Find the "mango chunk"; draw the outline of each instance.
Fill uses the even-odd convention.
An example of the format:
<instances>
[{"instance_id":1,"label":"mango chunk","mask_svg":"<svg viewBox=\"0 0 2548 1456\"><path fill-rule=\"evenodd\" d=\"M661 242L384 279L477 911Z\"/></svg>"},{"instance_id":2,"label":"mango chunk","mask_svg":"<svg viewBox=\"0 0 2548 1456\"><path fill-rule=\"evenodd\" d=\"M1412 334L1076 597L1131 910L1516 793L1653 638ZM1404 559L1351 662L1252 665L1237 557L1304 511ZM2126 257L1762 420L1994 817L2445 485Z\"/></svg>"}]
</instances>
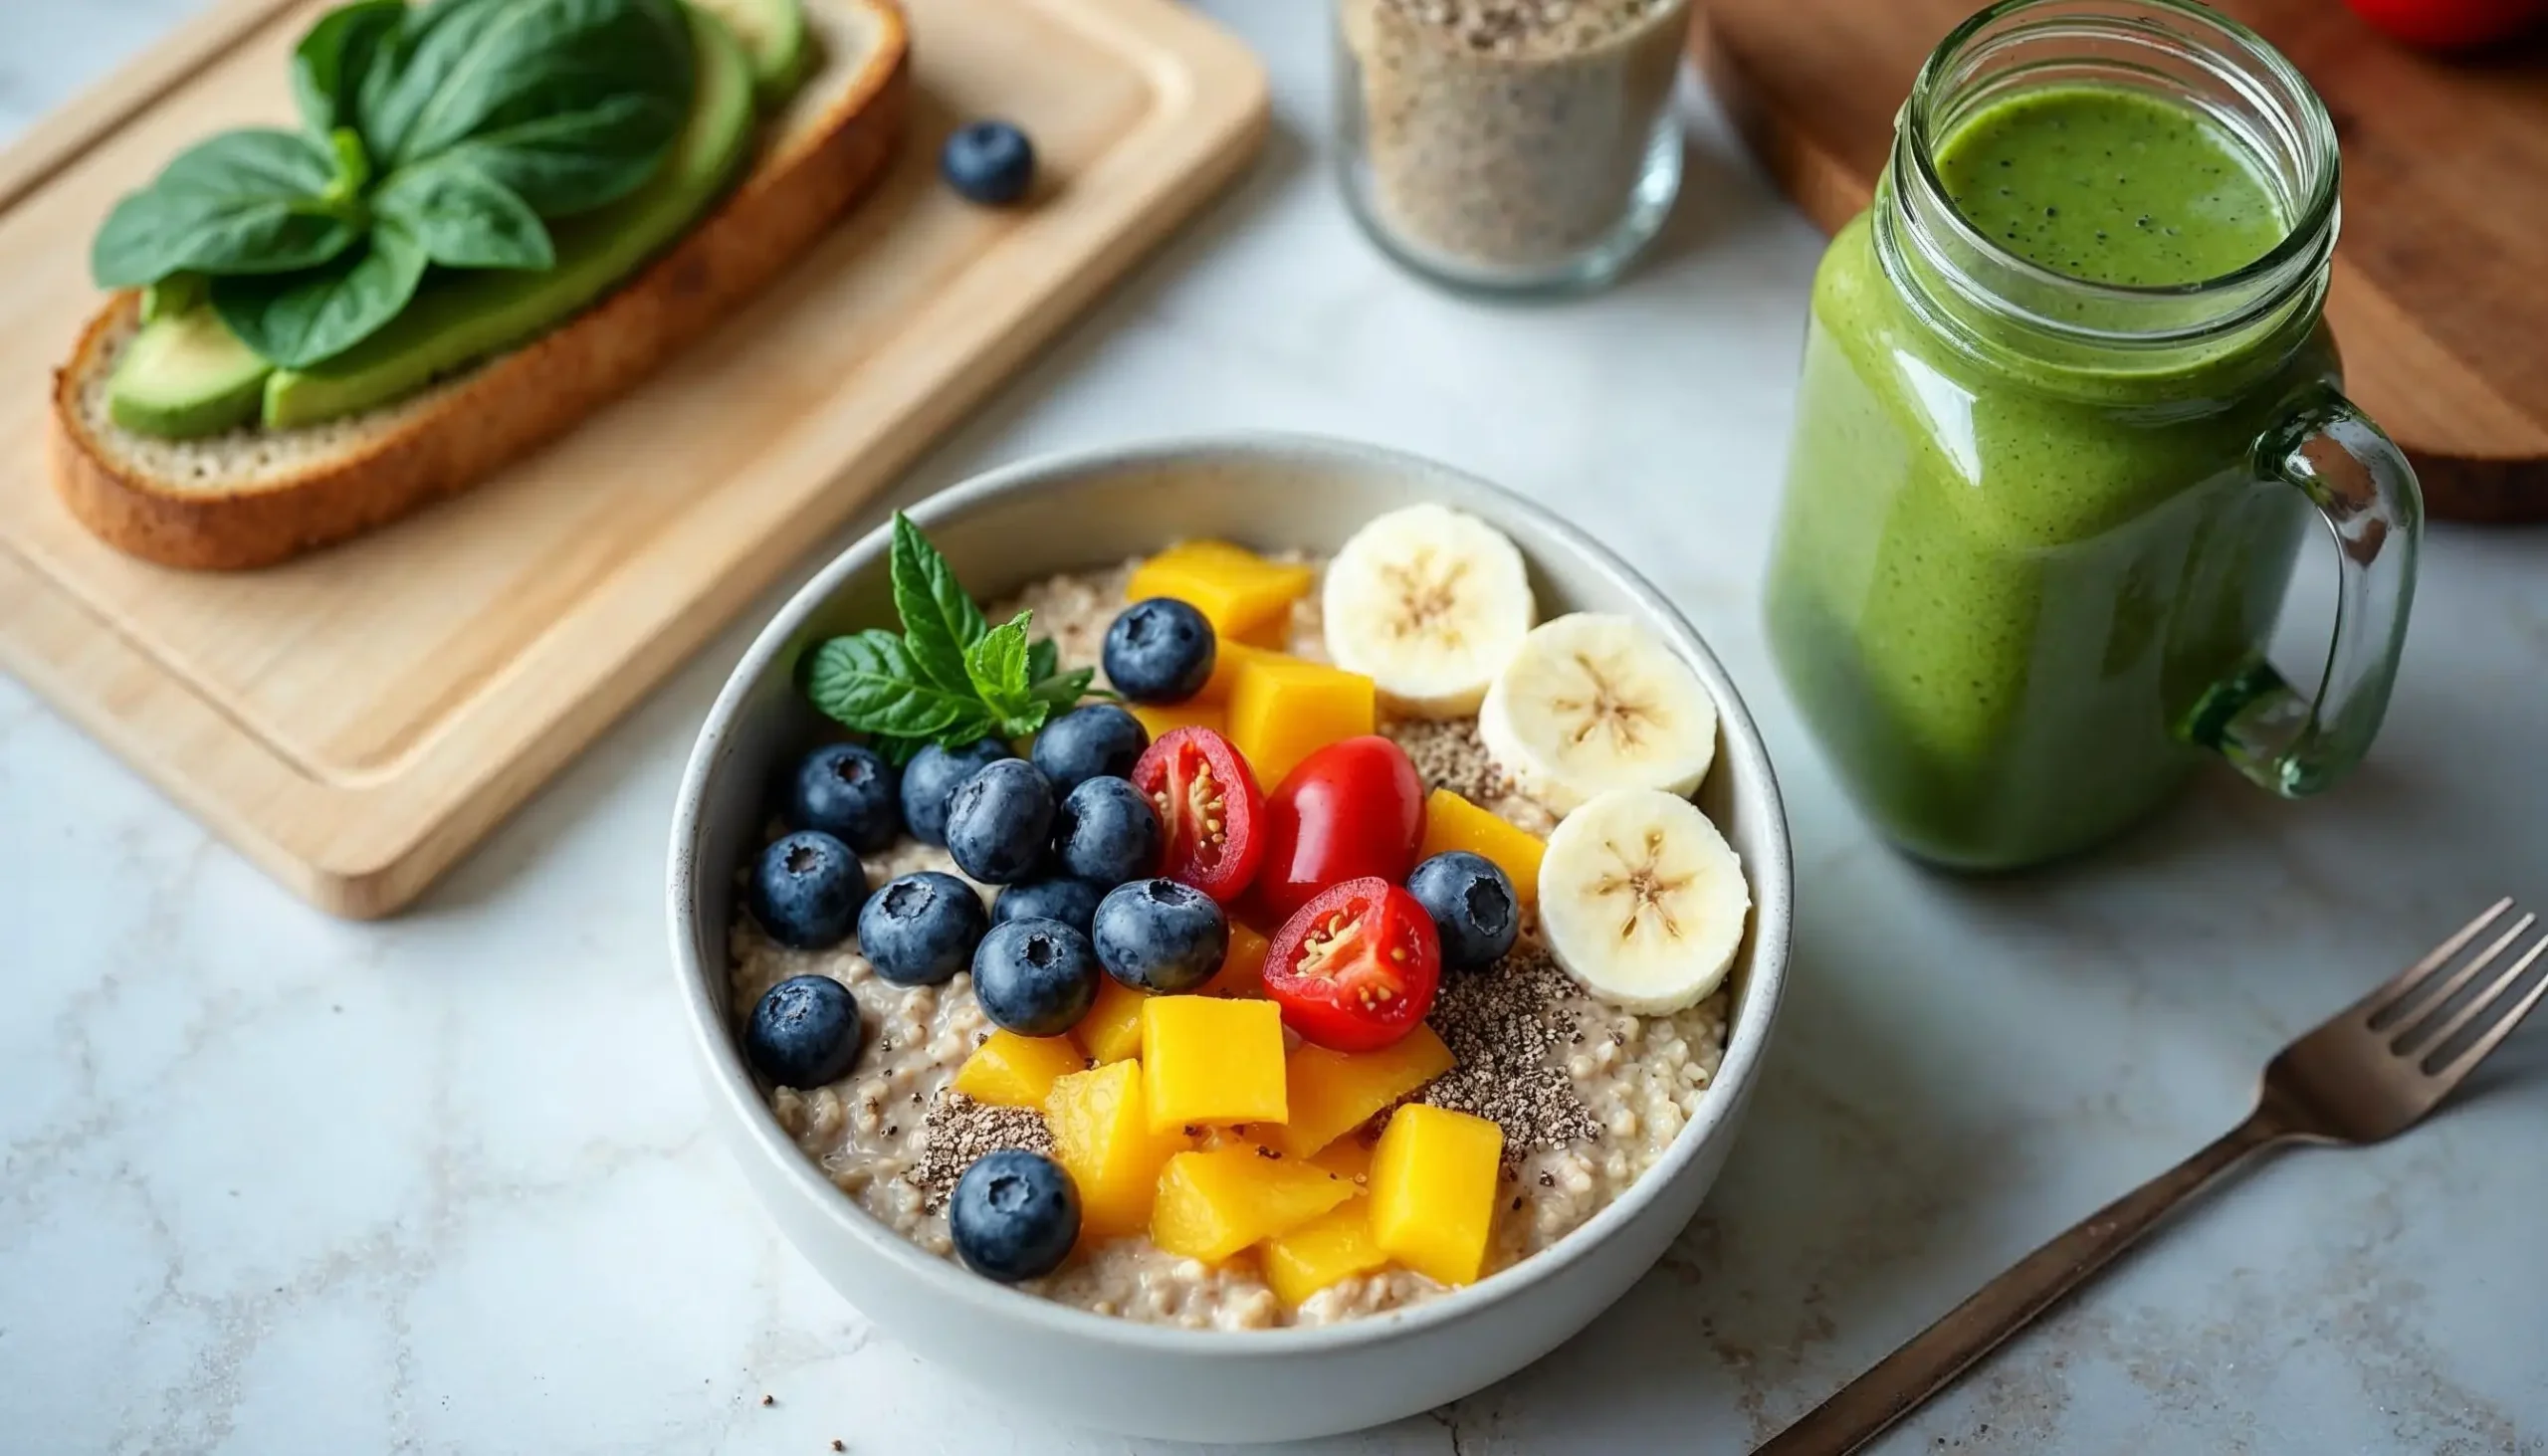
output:
<instances>
[{"instance_id":1,"label":"mango chunk","mask_svg":"<svg viewBox=\"0 0 2548 1456\"><path fill-rule=\"evenodd\" d=\"M1207 996L1254 998L1264 995L1262 968L1270 947L1268 938L1242 924L1233 921L1230 925L1228 946L1220 969L1194 993Z\"/></svg>"},{"instance_id":2,"label":"mango chunk","mask_svg":"<svg viewBox=\"0 0 2548 1456\"><path fill-rule=\"evenodd\" d=\"M1074 1179L1082 1204L1084 1242L1137 1233L1148 1227L1161 1170L1169 1158L1192 1144L1181 1133L1163 1134L1154 1130L1148 1117L1141 1066L1137 1061L1121 1061L1058 1078L1043 1107L1058 1160Z\"/></svg>"},{"instance_id":3,"label":"mango chunk","mask_svg":"<svg viewBox=\"0 0 2548 1456\"><path fill-rule=\"evenodd\" d=\"M1198 698L1184 703L1165 705L1143 704L1125 704L1127 709L1149 733L1153 741L1178 728L1201 727L1226 735L1226 715L1220 704Z\"/></svg>"},{"instance_id":4,"label":"mango chunk","mask_svg":"<svg viewBox=\"0 0 2548 1456\"><path fill-rule=\"evenodd\" d=\"M1001 1107L1042 1108L1055 1082L1063 1076L1086 1069L1086 1058L1080 1046L1067 1037L1026 1037L1004 1029L995 1031L962 1063L952 1083L953 1089L980 1103Z\"/></svg>"},{"instance_id":5,"label":"mango chunk","mask_svg":"<svg viewBox=\"0 0 2548 1456\"><path fill-rule=\"evenodd\" d=\"M1479 1278L1493 1225L1503 1133L1495 1123L1465 1114L1411 1103L1393 1113L1375 1150L1369 1184L1371 1228L1376 1242L1391 1259L1444 1285L1465 1285Z\"/></svg>"},{"instance_id":6,"label":"mango chunk","mask_svg":"<svg viewBox=\"0 0 2548 1456\"><path fill-rule=\"evenodd\" d=\"M1233 683L1227 713L1230 740L1249 761L1261 786L1270 792L1294 766L1316 749L1343 739L1373 732L1376 721L1376 694L1372 679L1329 666L1269 655L1242 663Z\"/></svg>"},{"instance_id":7,"label":"mango chunk","mask_svg":"<svg viewBox=\"0 0 2548 1456\"><path fill-rule=\"evenodd\" d=\"M1269 624L1287 620L1292 603L1306 593L1315 575L1308 565L1274 562L1229 542L1207 539L1182 541L1149 558L1134 573L1126 590L1129 601L1165 596L1184 601L1203 613L1222 642L1246 639Z\"/></svg>"},{"instance_id":8,"label":"mango chunk","mask_svg":"<svg viewBox=\"0 0 2548 1456\"><path fill-rule=\"evenodd\" d=\"M1337 1140L1313 1156L1308 1161L1338 1175L1355 1181L1358 1187L1367 1186L1374 1153L1374 1146L1359 1137L1345 1137Z\"/></svg>"},{"instance_id":9,"label":"mango chunk","mask_svg":"<svg viewBox=\"0 0 2548 1456\"><path fill-rule=\"evenodd\" d=\"M1524 906L1535 905L1545 841L1445 788L1434 788L1427 797L1424 834L1418 852L1419 861L1449 851L1469 851L1490 860L1507 874Z\"/></svg>"},{"instance_id":10,"label":"mango chunk","mask_svg":"<svg viewBox=\"0 0 2548 1456\"><path fill-rule=\"evenodd\" d=\"M1276 1145L1291 1156L1307 1158L1454 1066L1454 1056L1430 1027L1419 1022L1406 1037L1373 1052L1347 1054L1305 1042L1288 1056L1286 1072L1288 1117L1283 1128L1270 1131Z\"/></svg>"},{"instance_id":11,"label":"mango chunk","mask_svg":"<svg viewBox=\"0 0 2548 1456\"><path fill-rule=\"evenodd\" d=\"M1127 1060L1139 1055L1141 1047L1141 1006L1148 996L1107 976L1100 976L1095 1001L1070 1034L1080 1047L1101 1065Z\"/></svg>"},{"instance_id":12,"label":"mango chunk","mask_svg":"<svg viewBox=\"0 0 2548 1456\"><path fill-rule=\"evenodd\" d=\"M1352 1183L1309 1164L1268 1156L1252 1147L1226 1146L1217 1149L1180 1152L1170 1158L1160 1176L1150 1226L1152 1242L1168 1252L1216 1264L1260 1241L1288 1232L1354 1196Z\"/></svg>"},{"instance_id":13,"label":"mango chunk","mask_svg":"<svg viewBox=\"0 0 2548 1456\"><path fill-rule=\"evenodd\" d=\"M1193 702L1204 704L1226 704L1241 668L1250 662L1271 660L1278 664L1306 661L1280 651L1241 642L1222 642L1217 645L1212 674Z\"/></svg>"},{"instance_id":14,"label":"mango chunk","mask_svg":"<svg viewBox=\"0 0 2548 1456\"><path fill-rule=\"evenodd\" d=\"M1267 1284L1286 1305L1296 1307L1321 1290L1345 1278L1379 1269L1389 1259L1371 1234L1367 1199L1353 1199L1287 1232L1269 1239L1259 1249L1259 1259Z\"/></svg>"},{"instance_id":15,"label":"mango chunk","mask_svg":"<svg viewBox=\"0 0 2548 1456\"><path fill-rule=\"evenodd\" d=\"M1164 1132L1197 1124L1283 1123L1287 1117L1284 1045L1280 1007L1263 999L1228 999L1189 994L1149 996L1142 1005L1142 1055L1149 1114L1153 1128Z\"/></svg>"}]
</instances>

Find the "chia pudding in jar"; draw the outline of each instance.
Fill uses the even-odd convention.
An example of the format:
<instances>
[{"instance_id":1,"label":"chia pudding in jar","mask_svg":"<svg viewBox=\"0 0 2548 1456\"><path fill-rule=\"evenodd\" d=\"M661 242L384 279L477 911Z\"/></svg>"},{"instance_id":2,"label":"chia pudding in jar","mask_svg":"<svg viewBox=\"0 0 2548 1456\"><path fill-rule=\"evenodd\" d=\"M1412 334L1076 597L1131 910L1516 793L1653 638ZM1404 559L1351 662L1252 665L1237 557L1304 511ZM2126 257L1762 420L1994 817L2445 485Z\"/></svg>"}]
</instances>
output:
<instances>
[{"instance_id":1,"label":"chia pudding in jar","mask_svg":"<svg viewBox=\"0 0 2548 1456\"><path fill-rule=\"evenodd\" d=\"M1598 287L1613 278L1658 229L1678 187L1682 155L1670 100L1688 24L1689 0L1339 0L1341 72L1338 101L1348 194L1367 226L1390 252L1422 271L1460 285L1499 291Z\"/></svg>"}]
</instances>

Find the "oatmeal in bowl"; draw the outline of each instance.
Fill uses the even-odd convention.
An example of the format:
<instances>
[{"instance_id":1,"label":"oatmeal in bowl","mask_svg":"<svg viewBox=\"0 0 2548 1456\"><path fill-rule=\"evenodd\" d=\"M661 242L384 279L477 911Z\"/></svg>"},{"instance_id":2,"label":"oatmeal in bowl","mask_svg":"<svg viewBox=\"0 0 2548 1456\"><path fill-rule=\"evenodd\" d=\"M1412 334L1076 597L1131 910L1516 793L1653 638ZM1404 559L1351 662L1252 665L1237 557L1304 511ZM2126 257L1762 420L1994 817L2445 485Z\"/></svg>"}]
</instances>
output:
<instances>
[{"instance_id":1,"label":"oatmeal in bowl","mask_svg":"<svg viewBox=\"0 0 2548 1456\"><path fill-rule=\"evenodd\" d=\"M983 1342L1016 1345L1032 1400L1120 1430L1217 1439L1317 1434L1422 1409L1524 1363L1592 1317L1658 1255L1722 1160L1784 970L1789 863L1766 758L1723 674L1670 612L1596 548L1512 499L1422 462L1319 442L1264 441L1032 467L940 498L816 581L739 670L695 758L675 845L675 943L729 1131L785 1228L862 1309L926 1352L977 1365ZM1187 1368L1173 1395L1106 1367L1097 1351L1128 1343ZM1406 1376L1335 1368L1358 1346ZM723 778L711 833L702 778ZM1263 1352L1234 1367L1207 1346Z\"/></svg>"}]
</instances>

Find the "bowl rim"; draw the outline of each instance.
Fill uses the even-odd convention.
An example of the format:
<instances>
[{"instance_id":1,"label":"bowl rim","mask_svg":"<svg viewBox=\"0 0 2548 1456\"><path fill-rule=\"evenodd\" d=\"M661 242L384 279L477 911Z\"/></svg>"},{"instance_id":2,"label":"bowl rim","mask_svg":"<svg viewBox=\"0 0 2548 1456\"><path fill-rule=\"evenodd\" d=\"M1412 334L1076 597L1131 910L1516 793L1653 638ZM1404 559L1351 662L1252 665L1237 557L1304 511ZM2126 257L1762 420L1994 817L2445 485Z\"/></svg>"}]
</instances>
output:
<instances>
[{"instance_id":1,"label":"bowl rim","mask_svg":"<svg viewBox=\"0 0 2548 1456\"><path fill-rule=\"evenodd\" d=\"M1043 453L969 477L911 506L907 513L923 527L989 508L1014 495L1187 461L1278 457L1314 469L1349 466L1446 482L1492 497L1539 533L1578 553L1666 631L1712 692L1730 758L1766 808L1764 854L1746 866L1753 896L1751 981L1707 1098L1659 1160L1611 1202L1551 1246L1474 1284L1410 1307L1326 1325L1231 1331L1153 1325L1068 1306L987 1280L917 1246L860 1207L817 1169L773 1119L711 995L711 976L726 969L702 963L692 908L699 867L691 855L706 817L705 786L745 701L812 615L855 574L884 559L892 540L890 517L819 569L779 608L740 659L708 712L683 772L672 823L667 886L673 972L715 1101L748 1128L753 1146L825 1220L874 1257L899 1264L934 1295L987 1319L1015 1321L1054 1337L1097 1341L1147 1352L1221 1360L1336 1353L1478 1320L1528 1289L1574 1267L1654 1201L1734 1121L1757 1080L1785 989L1792 942L1793 851L1784 805L1767 746L1731 678L1703 637L1658 589L1592 536L1525 497L1465 471L1395 449L1314 434L1267 431L1218 431Z\"/></svg>"}]
</instances>

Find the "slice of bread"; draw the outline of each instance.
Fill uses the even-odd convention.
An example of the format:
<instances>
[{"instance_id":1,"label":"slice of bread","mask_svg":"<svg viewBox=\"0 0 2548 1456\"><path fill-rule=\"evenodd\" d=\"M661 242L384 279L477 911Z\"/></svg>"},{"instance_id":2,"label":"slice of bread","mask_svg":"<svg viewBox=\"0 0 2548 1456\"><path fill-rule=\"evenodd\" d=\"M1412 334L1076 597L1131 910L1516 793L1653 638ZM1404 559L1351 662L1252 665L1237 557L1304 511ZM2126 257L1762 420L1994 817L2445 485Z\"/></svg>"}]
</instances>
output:
<instances>
[{"instance_id":1,"label":"slice of bread","mask_svg":"<svg viewBox=\"0 0 2548 1456\"><path fill-rule=\"evenodd\" d=\"M392 405L315 426L285 430L244 429L188 441L142 436L112 422L106 388L120 354L138 328L138 294L120 293L89 323L54 384L53 479L71 514L109 544L152 561L189 568L242 568L271 564L390 521L436 499L466 490L561 433L633 386L776 277L883 173L903 133L909 94L908 27L893 0L803 0L823 60L783 113L764 121L754 168L675 244L589 308L543 334Z\"/></svg>"}]
</instances>

